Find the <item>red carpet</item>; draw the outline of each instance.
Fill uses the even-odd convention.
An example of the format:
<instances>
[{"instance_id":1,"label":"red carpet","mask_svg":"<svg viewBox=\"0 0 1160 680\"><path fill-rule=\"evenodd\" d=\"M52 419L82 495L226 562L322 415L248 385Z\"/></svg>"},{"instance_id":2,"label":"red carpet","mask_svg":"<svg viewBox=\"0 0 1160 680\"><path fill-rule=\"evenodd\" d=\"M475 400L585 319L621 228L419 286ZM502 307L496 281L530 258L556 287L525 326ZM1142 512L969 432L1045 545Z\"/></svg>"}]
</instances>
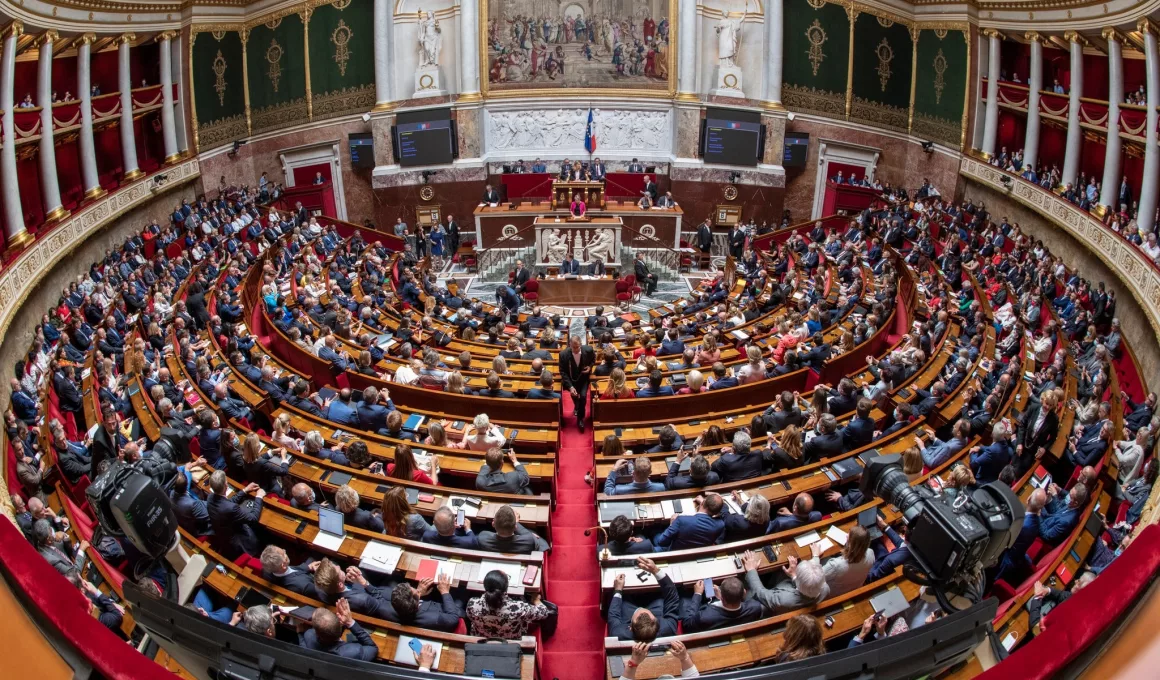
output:
<instances>
[{"instance_id":1,"label":"red carpet","mask_svg":"<svg viewBox=\"0 0 1160 680\"><path fill-rule=\"evenodd\" d=\"M598 524L593 489L584 482L585 473L594 466L594 453L590 431L581 435L576 428L570 396L565 393L559 442L556 508L552 517L553 549L546 572L548 598L559 606L559 624L555 635L543 644L541 674L542 680L568 680L605 677L603 643L606 626L599 609L599 570L595 555L596 534L585 538L584 530Z\"/></svg>"}]
</instances>

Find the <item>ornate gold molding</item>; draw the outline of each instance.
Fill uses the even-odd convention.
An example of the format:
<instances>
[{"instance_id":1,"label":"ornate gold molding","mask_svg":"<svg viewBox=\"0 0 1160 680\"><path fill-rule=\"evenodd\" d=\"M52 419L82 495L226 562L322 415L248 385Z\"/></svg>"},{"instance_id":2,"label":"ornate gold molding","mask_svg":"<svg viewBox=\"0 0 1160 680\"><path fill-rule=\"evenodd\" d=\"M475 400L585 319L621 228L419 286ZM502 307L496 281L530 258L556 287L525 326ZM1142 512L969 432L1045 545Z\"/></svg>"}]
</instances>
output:
<instances>
[{"instance_id":1,"label":"ornate gold molding","mask_svg":"<svg viewBox=\"0 0 1160 680\"><path fill-rule=\"evenodd\" d=\"M1091 45L1090 41L1084 36L1076 31L1072 30L1065 32L1064 37L1069 43L1074 43L1078 44L1082 47L1090 47Z\"/></svg>"},{"instance_id":2,"label":"ornate gold molding","mask_svg":"<svg viewBox=\"0 0 1160 680\"><path fill-rule=\"evenodd\" d=\"M123 44L127 44L131 46L136 40L136 35L132 33L124 33L114 38L113 43L119 46Z\"/></svg>"},{"instance_id":3,"label":"ornate gold molding","mask_svg":"<svg viewBox=\"0 0 1160 680\"><path fill-rule=\"evenodd\" d=\"M1004 34L993 28L986 28L981 31L981 35L990 38L996 37L1001 40L1005 40L1007 38Z\"/></svg>"},{"instance_id":4,"label":"ornate gold molding","mask_svg":"<svg viewBox=\"0 0 1160 680\"><path fill-rule=\"evenodd\" d=\"M155 42L160 43L164 41L170 41L178 35L176 31L165 31L161 33L154 37Z\"/></svg>"},{"instance_id":5,"label":"ornate gold molding","mask_svg":"<svg viewBox=\"0 0 1160 680\"><path fill-rule=\"evenodd\" d=\"M1144 34L1151 34L1154 36L1160 35L1160 27L1158 24L1148 17L1142 17L1137 23L1137 31Z\"/></svg>"},{"instance_id":6,"label":"ornate gold molding","mask_svg":"<svg viewBox=\"0 0 1160 680\"><path fill-rule=\"evenodd\" d=\"M14 20L4 28L4 38L13 37L20 37L24 31L24 27L22 22L18 20Z\"/></svg>"}]
</instances>

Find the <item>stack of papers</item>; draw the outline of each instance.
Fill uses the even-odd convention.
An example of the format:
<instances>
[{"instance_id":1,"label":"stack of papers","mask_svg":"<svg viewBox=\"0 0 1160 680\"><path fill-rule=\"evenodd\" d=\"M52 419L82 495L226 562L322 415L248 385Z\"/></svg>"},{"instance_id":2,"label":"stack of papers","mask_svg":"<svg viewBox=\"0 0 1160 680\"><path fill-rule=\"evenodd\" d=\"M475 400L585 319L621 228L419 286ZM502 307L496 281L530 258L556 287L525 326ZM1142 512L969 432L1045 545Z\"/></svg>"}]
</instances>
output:
<instances>
[{"instance_id":1,"label":"stack of papers","mask_svg":"<svg viewBox=\"0 0 1160 680\"><path fill-rule=\"evenodd\" d=\"M848 534L836 526L832 526L827 529L825 535L826 537L839 545L844 546L848 539Z\"/></svg>"},{"instance_id":2,"label":"stack of papers","mask_svg":"<svg viewBox=\"0 0 1160 680\"><path fill-rule=\"evenodd\" d=\"M375 541L369 541L364 549L359 564L360 569L373 571L378 573L389 574L394 573L403 552L401 547Z\"/></svg>"},{"instance_id":3,"label":"stack of papers","mask_svg":"<svg viewBox=\"0 0 1160 680\"><path fill-rule=\"evenodd\" d=\"M338 552L346 537L327 533L319 530L312 542L315 545L333 552Z\"/></svg>"},{"instance_id":4,"label":"stack of papers","mask_svg":"<svg viewBox=\"0 0 1160 680\"><path fill-rule=\"evenodd\" d=\"M519 563L501 561L481 560L478 573L480 577L480 582L490 571L500 571L507 575L510 584L519 584L522 580L523 565Z\"/></svg>"},{"instance_id":5,"label":"stack of papers","mask_svg":"<svg viewBox=\"0 0 1160 680\"><path fill-rule=\"evenodd\" d=\"M795 537L795 541L798 547L806 547L821 540L821 536L815 531L810 531L808 533Z\"/></svg>"}]
</instances>

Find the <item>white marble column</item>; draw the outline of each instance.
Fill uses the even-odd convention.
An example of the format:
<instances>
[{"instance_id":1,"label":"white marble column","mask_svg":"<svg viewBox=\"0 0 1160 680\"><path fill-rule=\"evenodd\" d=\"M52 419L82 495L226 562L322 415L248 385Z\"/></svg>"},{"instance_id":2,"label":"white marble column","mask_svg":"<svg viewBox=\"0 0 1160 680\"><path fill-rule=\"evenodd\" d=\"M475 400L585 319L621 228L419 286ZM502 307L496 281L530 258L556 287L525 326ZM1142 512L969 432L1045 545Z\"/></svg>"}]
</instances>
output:
<instances>
[{"instance_id":1,"label":"white marble column","mask_svg":"<svg viewBox=\"0 0 1160 680\"><path fill-rule=\"evenodd\" d=\"M679 2L677 27L678 59L677 67L678 81L678 101L699 101L696 90L696 84L697 80L696 69L697 60L696 53L698 42L696 38L697 17L696 0L675 0Z\"/></svg>"},{"instance_id":2,"label":"white marble column","mask_svg":"<svg viewBox=\"0 0 1160 680\"><path fill-rule=\"evenodd\" d=\"M95 34L87 33L78 38L77 86L80 103L81 125L78 141L79 154L81 165L82 181L85 188L84 197L88 200L99 198L107 193L100 185L99 174L95 148L91 99L91 44L95 39Z\"/></svg>"},{"instance_id":3,"label":"white marble column","mask_svg":"<svg viewBox=\"0 0 1160 680\"><path fill-rule=\"evenodd\" d=\"M56 162L53 128L52 69L53 45L58 36L55 31L48 30L38 38L37 103L40 107L41 132L39 141L38 160L41 184L41 193L45 223L52 223L60 220L70 213L62 207Z\"/></svg>"},{"instance_id":4,"label":"white marble column","mask_svg":"<svg viewBox=\"0 0 1160 680\"><path fill-rule=\"evenodd\" d=\"M1083 88L1083 47L1087 40L1074 31L1069 31L1064 35L1069 42L1070 56L1070 77L1068 123L1064 162L1061 179L1061 183L1075 185L1078 178L1083 135L1080 119L1080 111ZM1077 188L1083 191L1083 186Z\"/></svg>"},{"instance_id":5,"label":"white marble column","mask_svg":"<svg viewBox=\"0 0 1160 680\"><path fill-rule=\"evenodd\" d=\"M160 59L160 78L162 93L162 108L161 112L163 145L165 155L164 163L168 164L177 161L180 157L177 146L174 116L174 108L171 41L174 35L170 30L158 35Z\"/></svg>"},{"instance_id":6,"label":"white marble column","mask_svg":"<svg viewBox=\"0 0 1160 680\"><path fill-rule=\"evenodd\" d=\"M1105 209L1114 210L1118 208L1118 201L1121 167L1121 140L1119 134L1120 105L1124 97L1122 53L1123 36L1116 29L1108 27L1101 34L1107 41L1107 50L1109 70L1108 77L1109 92L1108 96L1109 108L1106 139L1106 150L1099 202Z\"/></svg>"},{"instance_id":7,"label":"white marble column","mask_svg":"<svg viewBox=\"0 0 1160 680\"><path fill-rule=\"evenodd\" d=\"M781 95L783 80L783 60L784 42L783 38L784 24L784 0L766 0L765 4L764 87L762 98L767 104L776 104L778 109L781 104Z\"/></svg>"},{"instance_id":8,"label":"white marble column","mask_svg":"<svg viewBox=\"0 0 1160 680\"><path fill-rule=\"evenodd\" d=\"M189 143L187 131L184 96L186 92L184 85L184 65L186 61L186 53L184 49L184 35L178 31L171 43L171 64L173 78L178 96L176 106L174 126L177 146L183 156L189 148Z\"/></svg>"},{"instance_id":9,"label":"white marble column","mask_svg":"<svg viewBox=\"0 0 1160 680\"><path fill-rule=\"evenodd\" d=\"M1040 93L1043 88L1043 61L1042 57L1043 39L1037 32L1029 32L1024 36L1030 41L1030 71L1028 79L1029 92L1028 101L1028 110L1023 151L1024 166L1035 167L1038 159L1038 150L1040 138L1041 121L1040 112Z\"/></svg>"},{"instance_id":10,"label":"white marble column","mask_svg":"<svg viewBox=\"0 0 1160 680\"><path fill-rule=\"evenodd\" d=\"M479 23L479 0L460 0L460 49L461 53L459 61L461 65L459 91L457 101L462 103L481 99L480 92L480 68Z\"/></svg>"},{"instance_id":11,"label":"white marble column","mask_svg":"<svg viewBox=\"0 0 1160 680\"><path fill-rule=\"evenodd\" d=\"M988 52L988 70L987 97L985 113L983 143L982 152L989 157L995 154L998 128L998 87L1000 75L1000 47L1003 35L993 29L985 29L982 34L989 39Z\"/></svg>"},{"instance_id":12,"label":"white marble column","mask_svg":"<svg viewBox=\"0 0 1160 680\"><path fill-rule=\"evenodd\" d=\"M1144 168L1138 208L1138 227L1142 234L1152 231L1155 221L1155 213L1157 205L1158 183L1160 179L1160 151L1157 147L1158 106L1160 108L1160 66L1157 41L1157 24L1146 18L1140 21L1137 28L1143 34L1145 45L1147 92L1147 121Z\"/></svg>"},{"instance_id":13,"label":"white marble column","mask_svg":"<svg viewBox=\"0 0 1160 680\"><path fill-rule=\"evenodd\" d=\"M120 93L121 110L120 123L120 135L122 151L122 158L123 178L127 181L134 180L144 175L138 165L135 141L135 133L133 121L133 114L130 52L131 44L135 39L135 34L124 34L118 37L118 85Z\"/></svg>"},{"instance_id":14,"label":"white marble column","mask_svg":"<svg viewBox=\"0 0 1160 680\"><path fill-rule=\"evenodd\" d=\"M387 0L374 0L373 26L374 32L374 53L376 96L376 110L389 110L393 101L394 67L392 34L393 30L392 3Z\"/></svg>"},{"instance_id":15,"label":"white marble column","mask_svg":"<svg viewBox=\"0 0 1160 680\"><path fill-rule=\"evenodd\" d=\"M3 197L4 220L4 232L8 251L19 251L32 242L32 236L26 231L20 197L15 153L14 108L14 77L17 39L23 32L21 21L12 21L4 36L3 49L0 58L0 109L3 113L0 123L4 142L0 152L0 193Z\"/></svg>"}]
</instances>

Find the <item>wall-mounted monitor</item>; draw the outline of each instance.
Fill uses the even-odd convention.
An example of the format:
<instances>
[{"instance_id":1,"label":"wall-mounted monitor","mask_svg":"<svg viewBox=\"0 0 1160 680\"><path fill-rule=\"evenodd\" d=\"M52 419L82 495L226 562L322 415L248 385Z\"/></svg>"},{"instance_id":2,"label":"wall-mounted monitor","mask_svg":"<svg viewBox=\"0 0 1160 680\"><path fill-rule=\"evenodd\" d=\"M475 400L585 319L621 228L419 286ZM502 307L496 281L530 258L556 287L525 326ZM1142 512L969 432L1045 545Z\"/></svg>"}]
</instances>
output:
<instances>
[{"instance_id":1,"label":"wall-mounted monitor","mask_svg":"<svg viewBox=\"0 0 1160 680\"><path fill-rule=\"evenodd\" d=\"M373 137L372 133L350 133L348 139L352 167L357 168L372 168L375 166Z\"/></svg>"},{"instance_id":2,"label":"wall-mounted monitor","mask_svg":"<svg viewBox=\"0 0 1160 680\"><path fill-rule=\"evenodd\" d=\"M788 168L792 167L797 168L805 167L807 163L809 144L809 134L804 132L794 132L786 131L784 138L783 166Z\"/></svg>"},{"instance_id":3,"label":"wall-mounted monitor","mask_svg":"<svg viewBox=\"0 0 1160 680\"><path fill-rule=\"evenodd\" d=\"M756 166L760 161L763 154L764 138L764 127L761 123L760 114L756 112L715 108L708 108L702 125L701 144L701 154L705 163L720 164L739 166Z\"/></svg>"},{"instance_id":4,"label":"wall-mounted monitor","mask_svg":"<svg viewBox=\"0 0 1160 680\"><path fill-rule=\"evenodd\" d=\"M455 122L451 118L451 109L434 109L400 113L392 130L395 160L403 167L413 167L451 164L457 155L457 148Z\"/></svg>"}]
</instances>

